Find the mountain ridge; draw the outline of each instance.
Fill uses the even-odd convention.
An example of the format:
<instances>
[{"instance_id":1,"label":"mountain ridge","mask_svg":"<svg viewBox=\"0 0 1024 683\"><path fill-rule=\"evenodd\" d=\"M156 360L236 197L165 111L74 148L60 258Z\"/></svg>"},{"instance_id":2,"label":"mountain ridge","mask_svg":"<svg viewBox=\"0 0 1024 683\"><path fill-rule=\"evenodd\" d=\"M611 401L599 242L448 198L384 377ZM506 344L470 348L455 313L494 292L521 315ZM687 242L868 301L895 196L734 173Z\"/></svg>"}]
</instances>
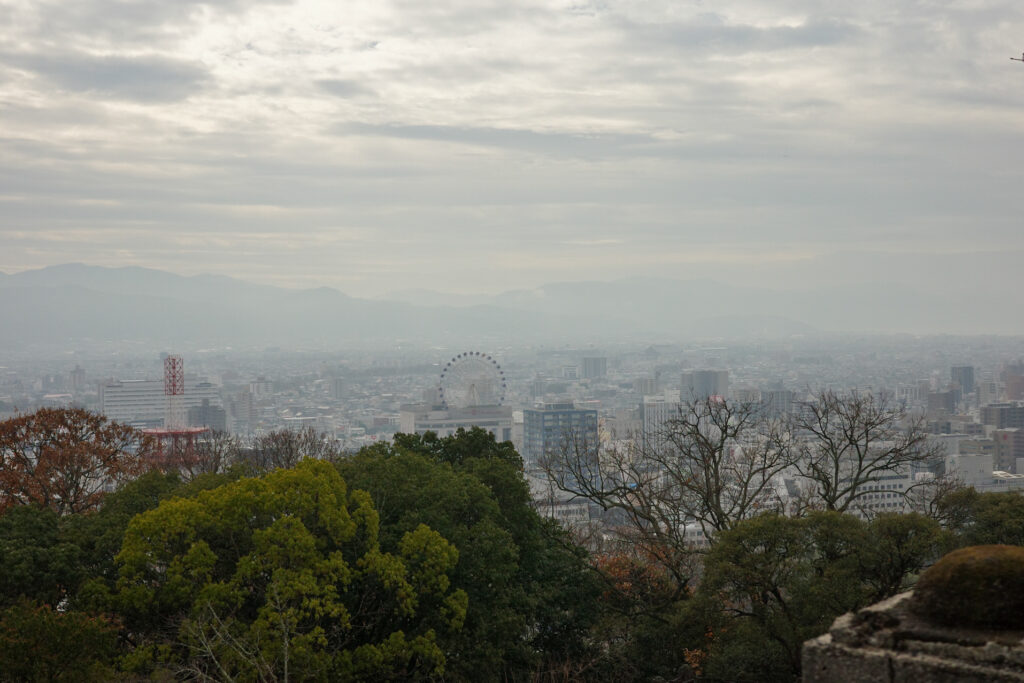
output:
<instances>
[{"instance_id":1,"label":"mountain ridge","mask_svg":"<svg viewBox=\"0 0 1024 683\"><path fill-rule=\"evenodd\" d=\"M608 281L560 282L490 294L474 293L453 296L428 290L412 290L404 300L355 298L333 287L290 289L210 273L188 276L137 266L110 268L77 263L0 275L0 316L8 323L0 328L0 340L21 341L86 338L133 338L285 344L314 339L330 344L408 339L431 341L478 340L532 342L543 340L671 340L725 338L774 338L849 330L861 333L1020 333L1011 319L992 320L970 306L970 301L880 282L823 286L816 282L803 289L753 288L701 277L690 280L641 276Z\"/></svg>"}]
</instances>

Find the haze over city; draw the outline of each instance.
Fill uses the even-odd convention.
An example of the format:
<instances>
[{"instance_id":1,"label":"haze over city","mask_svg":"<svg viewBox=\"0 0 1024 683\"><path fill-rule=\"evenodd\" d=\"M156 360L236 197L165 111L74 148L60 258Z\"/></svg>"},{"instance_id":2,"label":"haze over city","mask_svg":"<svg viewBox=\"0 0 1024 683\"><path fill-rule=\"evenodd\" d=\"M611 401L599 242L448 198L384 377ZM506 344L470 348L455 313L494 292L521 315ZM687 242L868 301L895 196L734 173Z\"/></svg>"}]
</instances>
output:
<instances>
[{"instance_id":1,"label":"haze over city","mask_svg":"<svg viewBox=\"0 0 1024 683\"><path fill-rule=\"evenodd\" d=\"M830 3L813 0L435 0L0 0L0 680L629 682L1024 681L1024 274L1024 190L1024 6L1004 0Z\"/></svg>"}]
</instances>

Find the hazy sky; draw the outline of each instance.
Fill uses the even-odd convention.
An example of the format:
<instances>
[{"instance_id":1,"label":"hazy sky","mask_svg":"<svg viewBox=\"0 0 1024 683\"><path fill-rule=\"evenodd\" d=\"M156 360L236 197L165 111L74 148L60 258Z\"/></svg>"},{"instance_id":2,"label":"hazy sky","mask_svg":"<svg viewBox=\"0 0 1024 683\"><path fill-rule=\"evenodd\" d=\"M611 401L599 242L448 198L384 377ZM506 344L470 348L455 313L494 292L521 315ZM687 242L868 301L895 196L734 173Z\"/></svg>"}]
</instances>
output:
<instances>
[{"instance_id":1,"label":"hazy sky","mask_svg":"<svg viewBox=\"0 0 1024 683\"><path fill-rule=\"evenodd\" d=\"M292 286L330 285L360 296L413 287L490 292L551 281L657 275L784 279L814 263L827 276L835 251L850 272L942 277L957 252L972 250L980 275L1020 283L1024 241L1024 64L1007 59L1024 51L1024 4L984 0L895 2L595 1L298 0L291 2L148 0L0 0L0 272L67 262L152 266L185 274L212 272ZM988 251L1002 255L987 269Z\"/></svg>"}]
</instances>

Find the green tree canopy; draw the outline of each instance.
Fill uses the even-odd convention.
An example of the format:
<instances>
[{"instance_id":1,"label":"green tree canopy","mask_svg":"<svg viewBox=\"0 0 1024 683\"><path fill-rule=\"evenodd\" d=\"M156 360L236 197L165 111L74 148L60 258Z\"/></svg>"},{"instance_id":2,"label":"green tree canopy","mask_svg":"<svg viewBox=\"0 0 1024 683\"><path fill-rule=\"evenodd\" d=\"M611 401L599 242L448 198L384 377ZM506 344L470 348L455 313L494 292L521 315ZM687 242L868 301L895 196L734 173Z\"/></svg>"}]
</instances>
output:
<instances>
[{"instance_id":1,"label":"green tree canopy","mask_svg":"<svg viewBox=\"0 0 1024 683\"><path fill-rule=\"evenodd\" d=\"M379 518L367 492L349 489L335 468L326 462L306 460L289 470L276 470L259 479L244 479L185 498L170 499L131 520L117 561L121 569L115 598L130 631L159 649L168 665L184 675L221 678L374 679L430 677L444 673L446 656L437 643L438 635L460 628L466 615L466 592L451 585L450 575L460 556L454 545L422 523L402 534L391 553L381 549Z\"/></svg>"},{"instance_id":2,"label":"green tree canopy","mask_svg":"<svg viewBox=\"0 0 1024 683\"><path fill-rule=\"evenodd\" d=\"M182 482L177 474L152 470L135 479L127 482L106 496L100 509L94 513L67 516L62 519L61 529L63 538L79 547L83 573L87 581L99 582L112 589L117 577L117 571L114 559L121 547L128 524L134 516L156 507L161 501L182 490Z\"/></svg>"},{"instance_id":3,"label":"green tree canopy","mask_svg":"<svg viewBox=\"0 0 1024 683\"><path fill-rule=\"evenodd\" d=\"M424 435L396 435L394 446L377 445L337 464L347 482L370 492L381 515L382 547L391 549L399 536L423 521L439 531L460 549L460 561L451 578L470 595L465 628L443 641L451 651L460 653L451 662L453 677L468 680L502 680L533 677L533 673L569 663L578 670L591 655L587 631L596 618L600 591L595 573L588 568L585 555L555 522L541 518L533 508L519 456L509 443L497 443L491 434L478 428L441 439L431 432Z\"/></svg>"},{"instance_id":4,"label":"green tree canopy","mask_svg":"<svg viewBox=\"0 0 1024 683\"><path fill-rule=\"evenodd\" d=\"M799 519L770 514L748 520L722 534L706 558L704 580L700 589L704 600L718 600L720 614L734 619L717 618L721 636L711 648L710 670L717 676L755 681L741 662L756 655L777 664L775 671L760 671L760 679L790 680L800 675L800 650L803 642L826 631L837 616L907 589L921 569L937 559L948 545L948 537L936 522L918 514L883 515L867 523L851 515L822 510Z\"/></svg>"},{"instance_id":5,"label":"green tree canopy","mask_svg":"<svg viewBox=\"0 0 1024 683\"><path fill-rule=\"evenodd\" d=\"M861 559L865 569L864 579L870 590L869 602L875 602L909 589L922 569L935 562L953 546L953 536L942 529L935 520L918 513L897 514L888 513L877 516L868 523L868 533L873 542L868 544Z\"/></svg>"},{"instance_id":6,"label":"green tree canopy","mask_svg":"<svg viewBox=\"0 0 1024 683\"><path fill-rule=\"evenodd\" d=\"M0 517L0 606L11 606L22 597L53 606L58 605L77 585L83 575L80 550L78 546L61 538L58 515L52 509L26 505L13 508Z\"/></svg>"},{"instance_id":7,"label":"green tree canopy","mask_svg":"<svg viewBox=\"0 0 1024 683\"><path fill-rule=\"evenodd\" d=\"M962 488L949 493L939 500L938 509L951 531L957 534L959 543L963 545L984 545L993 544L1024 545L1024 496L1016 492L992 493L980 493L972 488Z\"/></svg>"},{"instance_id":8,"label":"green tree canopy","mask_svg":"<svg viewBox=\"0 0 1024 683\"><path fill-rule=\"evenodd\" d=\"M408 452L416 452L434 459L457 467L473 459L500 460L522 469L522 461L511 442L497 442L493 434L480 427L472 427L469 431L459 428L455 434L447 437L439 437L434 431L423 434L395 434L394 445L396 449Z\"/></svg>"},{"instance_id":9,"label":"green tree canopy","mask_svg":"<svg viewBox=\"0 0 1024 683\"><path fill-rule=\"evenodd\" d=\"M766 515L742 522L733 529L722 534L707 556L702 591L720 596L725 613L749 620L784 652L789 671L775 672L778 679L799 675L801 646L804 641L825 631L837 615L865 604L866 590L862 584L863 570L860 560L868 542L865 524L856 518L832 512L819 512L797 519L774 515Z\"/></svg>"},{"instance_id":10,"label":"green tree canopy","mask_svg":"<svg viewBox=\"0 0 1024 683\"><path fill-rule=\"evenodd\" d=\"M78 683L85 681L104 681L113 679L111 665L117 651L118 630L116 625L101 617L94 617L78 612L58 611L49 606L38 606L26 601L20 601L0 612L0 681L64 681Z\"/></svg>"}]
</instances>

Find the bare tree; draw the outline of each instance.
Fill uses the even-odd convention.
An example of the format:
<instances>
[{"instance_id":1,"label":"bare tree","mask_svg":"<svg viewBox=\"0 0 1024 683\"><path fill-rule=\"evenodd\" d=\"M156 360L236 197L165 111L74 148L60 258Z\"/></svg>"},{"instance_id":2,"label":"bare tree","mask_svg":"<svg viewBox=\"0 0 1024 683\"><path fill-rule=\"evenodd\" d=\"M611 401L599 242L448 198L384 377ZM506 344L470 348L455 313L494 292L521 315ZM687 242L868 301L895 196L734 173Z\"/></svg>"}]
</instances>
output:
<instances>
[{"instance_id":1,"label":"bare tree","mask_svg":"<svg viewBox=\"0 0 1024 683\"><path fill-rule=\"evenodd\" d=\"M201 474L219 474L227 471L240 457L241 446L236 436L224 431L211 431L202 435L192 447L192 456L180 471L184 479L190 479Z\"/></svg>"},{"instance_id":2,"label":"bare tree","mask_svg":"<svg viewBox=\"0 0 1024 683\"><path fill-rule=\"evenodd\" d=\"M602 551L614 553L619 544L633 553L643 555L670 571L680 596L695 574L692 548L686 539L685 517L671 499L671 494L660 484L658 473L648 468L641 455L643 449L632 447L604 450L571 432L564 438L562 446L542 459L539 463L554 488L596 504L606 513L606 523L615 531L618 538L614 541L605 541Z\"/></svg>"},{"instance_id":3,"label":"bare tree","mask_svg":"<svg viewBox=\"0 0 1024 683\"><path fill-rule=\"evenodd\" d=\"M947 472L943 475L926 479L913 485L906 494L907 508L912 512L916 512L932 519L944 526L949 526L951 519L951 515L945 503L950 495L966 488L966 484L956 476Z\"/></svg>"},{"instance_id":4,"label":"bare tree","mask_svg":"<svg viewBox=\"0 0 1024 683\"><path fill-rule=\"evenodd\" d=\"M760 513L781 508L782 502L775 489L778 477L791 463L791 451L782 446L787 442L778 423L763 418L755 405L708 398L687 403L680 410L678 417L668 422L665 437L671 448L652 449L648 457L664 475L663 479L678 490L678 500L686 515L697 522L708 536L731 528L739 521Z\"/></svg>"},{"instance_id":5,"label":"bare tree","mask_svg":"<svg viewBox=\"0 0 1024 683\"><path fill-rule=\"evenodd\" d=\"M819 508L844 512L853 509L867 496L877 492L870 487L884 479L907 475L916 466L924 466L938 456L936 450L928 445L921 418L911 417L902 405L892 404L887 397L855 392L840 394L827 390L819 393L816 399L803 405L793 416L790 446L793 452L794 468L803 479L804 491L808 494L801 502L800 509ZM892 489L891 493L906 495L907 490Z\"/></svg>"},{"instance_id":6,"label":"bare tree","mask_svg":"<svg viewBox=\"0 0 1024 683\"><path fill-rule=\"evenodd\" d=\"M191 654L177 672L185 680L210 681L233 681L243 677L263 683L273 683L281 679L271 664L267 662L258 643L251 643L244 633L233 633L231 620L226 621L221 618L208 601L193 619L185 620L183 630L184 642ZM283 680L287 680L287 666Z\"/></svg>"},{"instance_id":7,"label":"bare tree","mask_svg":"<svg viewBox=\"0 0 1024 683\"><path fill-rule=\"evenodd\" d=\"M328 440L320 433L309 426L299 430L280 429L255 438L252 448L241 454L241 458L258 471L266 471L279 468L292 468L303 458L332 459L340 456L340 451L336 443Z\"/></svg>"},{"instance_id":8,"label":"bare tree","mask_svg":"<svg viewBox=\"0 0 1024 683\"><path fill-rule=\"evenodd\" d=\"M714 541L717 532L732 528L738 521L769 510L781 509L782 503L774 488L779 475L790 465L791 450L782 447L786 442L776 424L763 418L755 405L710 398L683 403L676 416L668 420L662 432L634 441L628 447L601 451L572 434L567 437L562 448L548 456L541 465L556 488L595 503L619 521L618 528L627 541L671 572L679 586L685 587L693 575L695 548Z\"/></svg>"}]
</instances>

